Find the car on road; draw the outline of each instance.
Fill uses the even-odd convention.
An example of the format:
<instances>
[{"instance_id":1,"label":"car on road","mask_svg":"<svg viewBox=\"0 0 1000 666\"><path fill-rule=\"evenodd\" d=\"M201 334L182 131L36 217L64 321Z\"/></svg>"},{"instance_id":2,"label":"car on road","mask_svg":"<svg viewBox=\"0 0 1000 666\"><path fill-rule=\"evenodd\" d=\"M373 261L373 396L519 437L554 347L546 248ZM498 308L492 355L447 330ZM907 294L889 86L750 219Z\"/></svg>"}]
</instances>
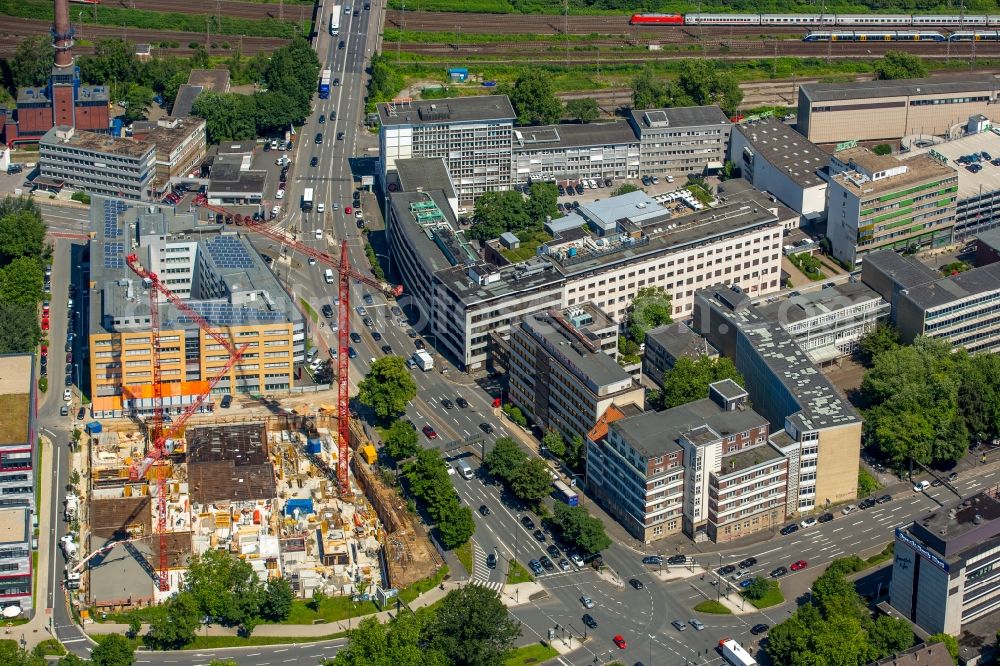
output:
<instances>
[{"instance_id":1,"label":"car on road","mask_svg":"<svg viewBox=\"0 0 1000 666\"><path fill-rule=\"evenodd\" d=\"M374 300L370 293L364 293L362 297L363 302L367 305L370 306L374 305Z\"/></svg>"},{"instance_id":2,"label":"car on road","mask_svg":"<svg viewBox=\"0 0 1000 666\"><path fill-rule=\"evenodd\" d=\"M778 578L783 576L788 573L788 569L783 566L779 566L770 572L770 577L774 578Z\"/></svg>"},{"instance_id":3,"label":"car on road","mask_svg":"<svg viewBox=\"0 0 1000 666\"><path fill-rule=\"evenodd\" d=\"M220 403L221 408L226 409L230 407L232 402L232 396L226 393L223 397Z\"/></svg>"},{"instance_id":4,"label":"car on road","mask_svg":"<svg viewBox=\"0 0 1000 666\"><path fill-rule=\"evenodd\" d=\"M390 309L393 315L397 317L402 317L403 313L400 307L395 305L390 308Z\"/></svg>"},{"instance_id":5,"label":"car on road","mask_svg":"<svg viewBox=\"0 0 1000 666\"><path fill-rule=\"evenodd\" d=\"M879 497L876 501L877 504L884 504L888 503L892 501L892 495L886 494Z\"/></svg>"},{"instance_id":6,"label":"car on road","mask_svg":"<svg viewBox=\"0 0 1000 666\"><path fill-rule=\"evenodd\" d=\"M324 304L321 309L323 314L325 318L330 318L334 317L334 312L332 306L329 304Z\"/></svg>"},{"instance_id":7,"label":"car on road","mask_svg":"<svg viewBox=\"0 0 1000 666\"><path fill-rule=\"evenodd\" d=\"M529 567L536 576L545 573L539 561L535 559L529 560Z\"/></svg>"},{"instance_id":8,"label":"car on road","mask_svg":"<svg viewBox=\"0 0 1000 666\"><path fill-rule=\"evenodd\" d=\"M326 120L326 118L325 114L321 114L318 119L318 123L321 124L325 124Z\"/></svg>"},{"instance_id":9,"label":"car on road","mask_svg":"<svg viewBox=\"0 0 1000 666\"><path fill-rule=\"evenodd\" d=\"M731 576L731 578L734 582L742 579L749 576L749 572L741 570Z\"/></svg>"},{"instance_id":10,"label":"car on road","mask_svg":"<svg viewBox=\"0 0 1000 666\"><path fill-rule=\"evenodd\" d=\"M378 342L382 340L382 336L380 332L374 329L371 333L372 339L376 342Z\"/></svg>"},{"instance_id":11,"label":"car on road","mask_svg":"<svg viewBox=\"0 0 1000 666\"><path fill-rule=\"evenodd\" d=\"M392 347L390 345L386 344L381 346L381 350L383 354L388 355L392 355L393 351Z\"/></svg>"},{"instance_id":12,"label":"car on road","mask_svg":"<svg viewBox=\"0 0 1000 666\"><path fill-rule=\"evenodd\" d=\"M339 86L340 84L340 79L338 78L334 78L333 83L332 81L333 86Z\"/></svg>"},{"instance_id":13,"label":"car on road","mask_svg":"<svg viewBox=\"0 0 1000 666\"><path fill-rule=\"evenodd\" d=\"M352 342L356 343L361 343L361 336L356 332L351 331L353 332L350 333L350 338Z\"/></svg>"},{"instance_id":14,"label":"car on road","mask_svg":"<svg viewBox=\"0 0 1000 666\"><path fill-rule=\"evenodd\" d=\"M629 579L629 584L636 590L644 589L644 583L636 578Z\"/></svg>"},{"instance_id":15,"label":"car on road","mask_svg":"<svg viewBox=\"0 0 1000 666\"><path fill-rule=\"evenodd\" d=\"M449 410L454 408L454 403L449 399L446 398L441 401L441 405L446 409L450 409Z\"/></svg>"},{"instance_id":16,"label":"car on road","mask_svg":"<svg viewBox=\"0 0 1000 666\"><path fill-rule=\"evenodd\" d=\"M484 504L480 506L478 510L481 515L485 517L485 516L489 516L491 513L490 509Z\"/></svg>"},{"instance_id":17,"label":"car on road","mask_svg":"<svg viewBox=\"0 0 1000 666\"><path fill-rule=\"evenodd\" d=\"M618 648L623 650L627 648L627 643L624 638L620 635L616 635L612 638L614 643Z\"/></svg>"},{"instance_id":18,"label":"car on road","mask_svg":"<svg viewBox=\"0 0 1000 666\"><path fill-rule=\"evenodd\" d=\"M65 402L71 402L72 400L72 392L69 388L65 389L63 394L63 398Z\"/></svg>"},{"instance_id":19,"label":"car on road","mask_svg":"<svg viewBox=\"0 0 1000 666\"><path fill-rule=\"evenodd\" d=\"M346 47L345 41L341 40L338 44L338 49L342 50Z\"/></svg>"},{"instance_id":20,"label":"car on road","mask_svg":"<svg viewBox=\"0 0 1000 666\"><path fill-rule=\"evenodd\" d=\"M556 559L560 558L561 554L559 549L555 544L551 544L546 549L548 553L552 558Z\"/></svg>"},{"instance_id":21,"label":"car on road","mask_svg":"<svg viewBox=\"0 0 1000 666\"><path fill-rule=\"evenodd\" d=\"M466 408L470 405L469 404L464 398L460 397L459 396L456 400L456 404L461 408Z\"/></svg>"},{"instance_id":22,"label":"car on road","mask_svg":"<svg viewBox=\"0 0 1000 666\"><path fill-rule=\"evenodd\" d=\"M354 359L358 356L357 352L354 348L353 346L352 346L348 348L348 355L350 359Z\"/></svg>"},{"instance_id":23,"label":"car on road","mask_svg":"<svg viewBox=\"0 0 1000 666\"><path fill-rule=\"evenodd\" d=\"M804 560L799 560L795 562L790 566L792 571L800 571L806 568L809 564Z\"/></svg>"},{"instance_id":24,"label":"car on road","mask_svg":"<svg viewBox=\"0 0 1000 666\"><path fill-rule=\"evenodd\" d=\"M780 534L784 536L790 535L799 530L799 526L796 524L791 524L784 527L780 530Z\"/></svg>"},{"instance_id":25,"label":"car on road","mask_svg":"<svg viewBox=\"0 0 1000 666\"><path fill-rule=\"evenodd\" d=\"M590 614L586 613L580 618L586 626L591 629L596 629L598 626L598 624Z\"/></svg>"},{"instance_id":26,"label":"car on road","mask_svg":"<svg viewBox=\"0 0 1000 666\"><path fill-rule=\"evenodd\" d=\"M697 619L690 619L689 622L692 627L697 631L701 631L705 629L705 625L701 621Z\"/></svg>"},{"instance_id":27,"label":"car on road","mask_svg":"<svg viewBox=\"0 0 1000 666\"><path fill-rule=\"evenodd\" d=\"M670 556L667 560L667 564L672 565L682 565L687 563L687 556L682 554L677 554Z\"/></svg>"},{"instance_id":28,"label":"car on road","mask_svg":"<svg viewBox=\"0 0 1000 666\"><path fill-rule=\"evenodd\" d=\"M497 557L495 553L490 553L487 557L486 564L489 569L494 569L497 565Z\"/></svg>"},{"instance_id":29,"label":"car on road","mask_svg":"<svg viewBox=\"0 0 1000 666\"><path fill-rule=\"evenodd\" d=\"M804 529L817 525L817 519L814 517L809 517L800 522L800 527Z\"/></svg>"},{"instance_id":30,"label":"car on road","mask_svg":"<svg viewBox=\"0 0 1000 666\"><path fill-rule=\"evenodd\" d=\"M424 349L425 347L425 343L421 340L417 339L414 343L415 349L420 350Z\"/></svg>"},{"instance_id":31,"label":"car on road","mask_svg":"<svg viewBox=\"0 0 1000 666\"><path fill-rule=\"evenodd\" d=\"M590 609L594 608L595 604L593 600L588 596L585 595L580 597L580 601L585 608Z\"/></svg>"},{"instance_id":32,"label":"car on road","mask_svg":"<svg viewBox=\"0 0 1000 666\"><path fill-rule=\"evenodd\" d=\"M60 416L64 416L64 417L69 415L69 406L67 405L62 405L60 408Z\"/></svg>"},{"instance_id":33,"label":"car on road","mask_svg":"<svg viewBox=\"0 0 1000 666\"><path fill-rule=\"evenodd\" d=\"M552 562L547 556L544 555L539 558L540 563L541 563L545 570L550 571L554 570L554 565Z\"/></svg>"},{"instance_id":34,"label":"car on road","mask_svg":"<svg viewBox=\"0 0 1000 666\"><path fill-rule=\"evenodd\" d=\"M686 631L686 623L679 619L671 622L671 625L678 631Z\"/></svg>"},{"instance_id":35,"label":"car on road","mask_svg":"<svg viewBox=\"0 0 1000 666\"><path fill-rule=\"evenodd\" d=\"M571 553L569 556L570 561L578 568L582 568L585 564L585 562L581 555L577 553Z\"/></svg>"},{"instance_id":36,"label":"car on road","mask_svg":"<svg viewBox=\"0 0 1000 666\"><path fill-rule=\"evenodd\" d=\"M438 436L435 430L429 425L425 425L422 429L423 434L429 439L433 440L437 438Z\"/></svg>"},{"instance_id":37,"label":"car on road","mask_svg":"<svg viewBox=\"0 0 1000 666\"><path fill-rule=\"evenodd\" d=\"M545 542L546 538L545 534L539 529L536 529L533 533L534 538L540 542Z\"/></svg>"},{"instance_id":38,"label":"car on road","mask_svg":"<svg viewBox=\"0 0 1000 666\"><path fill-rule=\"evenodd\" d=\"M321 133L317 133L314 140L316 144L322 144L323 142L323 134Z\"/></svg>"},{"instance_id":39,"label":"car on road","mask_svg":"<svg viewBox=\"0 0 1000 666\"><path fill-rule=\"evenodd\" d=\"M757 564L757 559L751 556L739 562L739 567L742 569L748 569Z\"/></svg>"},{"instance_id":40,"label":"car on road","mask_svg":"<svg viewBox=\"0 0 1000 666\"><path fill-rule=\"evenodd\" d=\"M345 207L344 211L346 215L350 215L352 211L352 207L350 206L345 206Z\"/></svg>"},{"instance_id":41,"label":"car on road","mask_svg":"<svg viewBox=\"0 0 1000 666\"><path fill-rule=\"evenodd\" d=\"M824 523L834 520L834 515L828 512L823 514L817 519L819 523Z\"/></svg>"},{"instance_id":42,"label":"car on road","mask_svg":"<svg viewBox=\"0 0 1000 666\"><path fill-rule=\"evenodd\" d=\"M663 558L658 555L650 555L642 558L642 563L648 565L652 565L657 566L663 564Z\"/></svg>"},{"instance_id":43,"label":"car on road","mask_svg":"<svg viewBox=\"0 0 1000 666\"><path fill-rule=\"evenodd\" d=\"M314 232L315 238L320 241L323 237L323 229L319 228L316 228Z\"/></svg>"},{"instance_id":44,"label":"car on road","mask_svg":"<svg viewBox=\"0 0 1000 666\"><path fill-rule=\"evenodd\" d=\"M756 636L766 632L769 630L769 626L766 624L761 623L754 625L751 629L751 634Z\"/></svg>"},{"instance_id":45,"label":"car on road","mask_svg":"<svg viewBox=\"0 0 1000 666\"><path fill-rule=\"evenodd\" d=\"M345 136L345 133L342 131L337 133L337 140L344 140Z\"/></svg>"},{"instance_id":46,"label":"car on road","mask_svg":"<svg viewBox=\"0 0 1000 666\"><path fill-rule=\"evenodd\" d=\"M734 565L725 565L717 570L717 573L722 576L725 576L731 574L737 570L737 567Z\"/></svg>"},{"instance_id":47,"label":"car on road","mask_svg":"<svg viewBox=\"0 0 1000 666\"><path fill-rule=\"evenodd\" d=\"M857 506L853 504L848 504L847 506L843 507L842 511L841 511L844 516L849 515L857 510Z\"/></svg>"},{"instance_id":48,"label":"car on road","mask_svg":"<svg viewBox=\"0 0 1000 666\"><path fill-rule=\"evenodd\" d=\"M914 492L922 492L926 490L930 486L930 482L926 480L922 480L914 484L913 487Z\"/></svg>"},{"instance_id":49,"label":"car on road","mask_svg":"<svg viewBox=\"0 0 1000 666\"><path fill-rule=\"evenodd\" d=\"M485 433L490 434L494 432L494 427L489 423L484 422L479 425L481 430Z\"/></svg>"},{"instance_id":50,"label":"car on road","mask_svg":"<svg viewBox=\"0 0 1000 666\"><path fill-rule=\"evenodd\" d=\"M318 157L315 156L311 158L310 162L310 166L313 167L317 167L319 162Z\"/></svg>"},{"instance_id":51,"label":"car on road","mask_svg":"<svg viewBox=\"0 0 1000 666\"><path fill-rule=\"evenodd\" d=\"M569 571L571 567L570 568L570 563L567 559L563 558L559 561L558 565L561 570L565 572Z\"/></svg>"},{"instance_id":52,"label":"car on road","mask_svg":"<svg viewBox=\"0 0 1000 666\"><path fill-rule=\"evenodd\" d=\"M366 317L368 313L366 309L362 306L355 306L355 311L358 315L362 317Z\"/></svg>"},{"instance_id":53,"label":"car on road","mask_svg":"<svg viewBox=\"0 0 1000 666\"><path fill-rule=\"evenodd\" d=\"M525 515L521 517L520 521L525 528L529 530L535 530L535 524L530 516Z\"/></svg>"},{"instance_id":54,"label":"car on road","mask_svg":"<svg viewBox=\"0 0 1000 666\"><path fill-rule=\"evenodd\" d=\"M947 478L948 482L953 482L957 480L959 476L960 475L956 472L952 472Z\"/></svg>"}]
</instances>

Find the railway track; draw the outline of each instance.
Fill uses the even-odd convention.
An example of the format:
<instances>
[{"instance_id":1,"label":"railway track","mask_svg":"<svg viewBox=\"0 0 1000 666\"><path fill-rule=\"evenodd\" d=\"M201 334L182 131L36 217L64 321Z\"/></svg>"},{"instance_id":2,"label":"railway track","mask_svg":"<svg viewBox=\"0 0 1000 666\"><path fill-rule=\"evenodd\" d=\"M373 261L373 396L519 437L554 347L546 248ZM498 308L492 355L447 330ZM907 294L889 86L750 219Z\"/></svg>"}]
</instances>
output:
<instances>
[{"instance_id":1,"label":"railway track","mask_svg":"<svg viewBox=\"0 0 1000 666\"><path fill-rule=\"evenodd\" d=\"M168 4L161 0L102 0L103 5L109 7L152 11L226 16L253 19L273 18L294 21L303 13L306 18L311 17L312 5L303 3L275 3L241 2L237 0L172 0Z\"/></svg>"},{"instance_id":2,"label":"railway track","mask_svg":"<svg viewBox=\"0 0 1000 666\"><path fill-rule=\"evenodd\" d=\"M77 41L111 38L125 39L137 43L157 44L161 42L177 42L179 47L162 49L163 53L179 55L190 55L189 43L205 44L205 33L165 31L142 29L84 25L83 30L76 34ZM11 54L15 52L18 44L22 39L29 36L50 34L50 23L46 21L15 18L7 16L0 16L0 54ZM213 36L211 42L218 44L216 48L209 48L209 53L223 55L239 48L243 54L251 55L260 52L272 52L288 43L288 40L272 38L228 36ZM93 47L76 45L73 51L77 53L93 53ZM229 43L230 49L221 48L222 43Z\"/></svg>"}]
</instances>

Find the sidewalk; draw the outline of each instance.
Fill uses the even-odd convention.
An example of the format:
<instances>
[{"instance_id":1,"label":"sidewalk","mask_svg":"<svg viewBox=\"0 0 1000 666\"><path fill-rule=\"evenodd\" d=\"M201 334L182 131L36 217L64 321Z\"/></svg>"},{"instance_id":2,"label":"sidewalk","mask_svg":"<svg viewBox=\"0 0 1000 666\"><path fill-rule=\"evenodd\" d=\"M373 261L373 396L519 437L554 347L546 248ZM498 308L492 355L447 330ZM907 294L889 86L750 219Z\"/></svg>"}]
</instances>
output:
<instances>
[{"instance_id":1,"label":"sidewalk","mask_svg":"<svg viewBox=\"0 0 1000 666\"><path fill-rule=\"evenodd\" d=\"M357 627L360 621L373 616L381 622L387 622L395 616L397 610L393 609L349 619L332 622L306 625L300 624L260 624L253 631L253 636L305 638L317 638L345 632ZM431 605L441 600L449 592L462 586L458 583L446 582L418 597L407 606L413 610ZM125 634L128 630L128 625L116 623L93 623L84 627L88 634ZM212 625L198 629L198 636L237 636L237 628ZM139 633L145 633L149 627L145 623Z\"/></svg>"}]
</instances>

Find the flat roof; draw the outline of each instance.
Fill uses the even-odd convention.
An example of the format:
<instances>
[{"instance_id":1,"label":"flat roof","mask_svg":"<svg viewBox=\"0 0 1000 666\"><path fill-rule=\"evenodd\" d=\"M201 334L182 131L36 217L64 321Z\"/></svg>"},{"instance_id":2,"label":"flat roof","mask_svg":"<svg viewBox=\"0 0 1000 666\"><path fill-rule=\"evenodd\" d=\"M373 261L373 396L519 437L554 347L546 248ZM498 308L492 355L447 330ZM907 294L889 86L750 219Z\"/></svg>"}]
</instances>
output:
<instances>
[{"instance_id":1,"label":"flat roof","mask_svg":"<svg viewBox=\"0 0 1000 666\"><path fill-rule=\"evenodd\" d=\"M915 520L914 524L920 525L928 532L945 544L986 523L996 522L994 536L1000 533L1000 500L988 491L983 491L971 496L948 502L922 517Z\"/></svg>"},{"instance_id":2,"label":"flat roof","mask_svg":"<svg viewBox=\"0 0 1000 666\"><path fill-rule=\"evenodd\" d=\"M781 327L760 315L756 308L741 306L746 302L745 293L724 284L697 291L697 295L709 301L725 317L732 321L745 336L771 372L796 400L799 410L788 417L802 430L839 426L861 422L860 416L809 358L796 341Z\"/></svg>"},{"instance_id":3,"label":"flat roof","mask_svg":"<svg viewBox=\"0 0 1000 666\"><path fill-rule=\"evenodd\" d=\"M675 359L683 357L697 358L702 355L713 355L717 353L704 337L695 332L685 322L675 322L675 323L655 328L647 331L646 336L647 345L651 342L661 347Z\"/></svg>"},{"instance_id":4,"label":"flat roof","mask_svg":"<svg viewBox=\"0 0 1000 666\"><path fill-rule=\"evenodd\" d=\"M731 125L732 123L718 105L707 105L644 110L630 110L630 118L640 130L665 130L671 128L710 125Z\"/></svg>"},{"instance_id":5,"label":"flat roof","mask_svg":"<svg viewBox=\"0 0 1000 666\"><path fill-rule=\"evenodd\" d=\"M979 233L975 236L977 243L980 243L995 250L1000 250L1000 228L988 230Z\"/></svg>"},{"instance_id":6,"label":"flat roof","mask_svg":"<svg viewBox=\"0 0 1000 666\"><path fill-rule=\"evenodd\" d=\"M949 304L959 300L982 294L1000 291L1000 263L995 263L965 271L954 276L942 277L935 281L922 284L907 289L903 296L924 310Z\"/></svg>"},{"instance_id":7,"label":"flat roof","mask_svg":"<svg viewBox=\"0 0 1000 666\"><path fill-rule=\"evenodd\" d=\"M994 159L1000 157L1000 136L992 131L988 131L933 145L914 149L901 155L905 163L913 156L928 154L932 150L948 159L949 163L956 169L958 177L958 201L1000 190L1000 167L987 163L981 163L982 170L974 174L954 161L961 156L984 151L989 153Z\"/></svg>"},{"instance_id":8,"label":"flat roof","mask_svg":"<svg viewBox=\"0 0 1000 666\"><path fill-rule=\"evenodd\" d=\"M47 95L47 89L44 85L40 87L26 87L17 89L17 105L37 104L50 101ZM78 99L82 101L109 101L109 90L107 86L99 85L81 85Z\"/></svg>"},{"instance_id":9,"label":"flat roof","mask_svg":"<svg viewBox=\"0 0 1000 666\"><path fill-rule=\"evenodd\" d=\"M757 123L738 126L734 129L744 136L753 150L775 168L783 173L801 187L812 187L825 184L825 180L817 175L817 171L829 165L830 155L811 142L787 124L774 119L769 119Z\"/></svg>"},{"instance_id":10,"label":"flat roof","mask_svg":"<svg viewBox=\"0 0 1000 666\"><path fill-rule=\"evenodd\" d=\"M443 158L437 157L435 158L415 158L396 160L395 165L396 174L402 191L412 192L420 188L427 191L436 190L442 191L450 198L457 198L453 183Z\"/></svg>"},{"instance_id":11,"label":"flat roof","mask_svg":"<svg viewBox=\"0 0 1000 666\"><path fill-rule=\"evenodd\" d=\"M29 440L30 425L33 417L32 403L34 395L33 379L34 354L7 354L0 356L0 445L34 445Z\"/></svg>"},{"instance_id":12,"label":"flat roof","mask_svg":"<svg viewBox=\"0 0 1000 666\"><path fill-rule=\"evenodd\" d=\"M998 82L996 76L985 74L959 74L932 78L829 83L808 83L800 86L800 91L813 102L913 96L929 96L970 92L995 92Z\"/></svg>"},{"instance_id":13,"label":"flat roof","mask_svg":"<svg viewBox=\"0 0 1000 666\"><path fill-rule=\"evenodd\" d=\"M907 289L922 284L940 279L941 274L927 266L914 257L905 257L893 250L881 250L865 255L861 273L864 277L864 266L869 266L884 273L903 289Z\"/></svg>"},{"instance_id":14,"label":"flat roof","mask_svg":"<svg viewBox=\"0 0 1000 666\"><path fill-rule=\"evenodd\" d=\"M250 170L248 171L239 171L235 180L210 178L207 190L209 194L219 194L228 195L239 194L262 195L265 188L268 172L263 170Z\"/></svg>"},{"instance_id":15,"label":"flat roof","mask_svg":"<svg viewBox=\"0 0 1000 666\"><path fill-rule=\"evenodd\" d=\"M223 142L218 145L217 152L218 155L236 154L240 155L251 154L256 151L257 145L255 140L246 140L242 141L233 141Z\"/></svg>"},{"instance_id":16,"label":"flat roof","mask_svg":"<svg viewBox=\"0 0 1000 666\"><path fill-rule=\"evenodd\" d=\"M70 128L66 126L57 126L48 130L43 137L39 140L41 144L65 146L70 146L77 149L98 153L133 158L140 158L156 149L150 141L142 141L126 137L116 137L109 134L103 134ZM58 137L57 133L71 132L73 133L67 138Z\"/></svg>"},{"instance_id":17,"label":"flat roof","mask_svg":"<svg viewBox=\"0 0 1000 666\"><path fill-rule=\"evenodd\" d=\"M752 447L727 456L722 456L722 466L717 476L728 476L759 465L785 458L785 456L773 443L767 442L762 445Z\"/></svg>"},{"instance_id":18,"label":"flat roof","mask_svg":"<svg viewBox=\"0 0 1000 666\"><path fill-rule=\"evenodd\" d=\"M764 317L781 324L793 323L835 312L871 300L881 300L881 295L859 281L838 283L830 287L805 292L771 303L758 304L757 311Z\"/></svg>"},{"instance_id":19,"label":"flat roof","mask_svg":"<svg viewBox=\"0 0 1000 666\"><path fill-rule=\"evenodd\" d=\"M25 543L29 541L29 509L26 507L5 507L0 509L0 544L21 543Z\"/></svg>"},{"instance_id":20,"label":"flat roof","mask_svg":"<svg viewBox=\"0 0 1000 666\"><path fill-rule=\"evenodd\" d=\"M623 144L638 144L639 140L632 125L627 120L616 120L609 122L576 123L523 127L519 127L514 129L515 151L546 150L557 147L564 148L614 145Z\"/></svg>"},{"instance_id":21,"label":"flat roof","mask_svg":"<svg viewBox=\"0 0 1000 666\"><path fill-rule=\"evenodd\" d=\"M183 83L178 89L171 111L172 116L181 118L185 118L191 115L194 102L197 98L204 90L204 86L194 86Z\"/></svg>"},{"instance_id":22,"label":"flat roof","mask_svg":"<svg viewBox=\"0 0 1000 666\"><path fill-rule=\"evenodd\" d=\"M190 71L187 84L197 86L201 86L207 89L217 92L224 92L228 91L230 82L230 73L228 69L220 68L218 69L194 69Z\"/></svg>"},{"instance_id":23,"label":"flat roof","mask_svg":"<svg viewBox=\"0 0 1000 666\"><path fill-rule=\"evenodd\" d=\"M842 172L833 176L840 186L863 200L925 182L944 179L956 176L956 170L950 166L944 165L926 155L919 155L904 161L893 158L891 164L883 160L878 161L879 170L901 165L908 167L904 173L873 180L866 178L862 181L855 180L851 174L859 173L854 171ZM860 166L867 169L866 164L876 164L871 158L878 157L864 149L853 149L863 151L872 157L864 156L860 153L843 158L845 165L851 158Z\"/></svg>"},{"instance_id":24,"label":"flat roof","mask_svg":"<svg viewBox=\"0 0 1000 666\"><path fill-rule=\"evenodd\" d=\"M662 411L652 411L614 421L608 427L615 431L636 450L648 458L657 457L680 450L679 438L684 434L706 425L721 437L768 425L767 420L752 409L725 411L710 398L705 398Z\"/></svg>"},{"instance_id":25,"label":"flat roof","mask_svg":"<svg viewBox=\"0 0 1000 666\"><path fill-rule=\"evenodd\" d=\"M381 125L386 126L432 124L443 124L459 122L470 122L496 120L501 121L513 121L517 117L507 95L486 95L423 101L413 101L402 103L379 103L377 106Z\"/></svg>"},{"instance_id":26,"label":"flat roof","mask_svg":"<svg viewBox=\"0 0 1000 666\"><path fill-rule=\"evenodd\" d=\"M155 144L158 153L169 153L186 140L201 127L205 125L205 120L198 118L176 118L176 124L172 127L157 124L145 134L145 141Z\"/></svg>"}]
</instances>

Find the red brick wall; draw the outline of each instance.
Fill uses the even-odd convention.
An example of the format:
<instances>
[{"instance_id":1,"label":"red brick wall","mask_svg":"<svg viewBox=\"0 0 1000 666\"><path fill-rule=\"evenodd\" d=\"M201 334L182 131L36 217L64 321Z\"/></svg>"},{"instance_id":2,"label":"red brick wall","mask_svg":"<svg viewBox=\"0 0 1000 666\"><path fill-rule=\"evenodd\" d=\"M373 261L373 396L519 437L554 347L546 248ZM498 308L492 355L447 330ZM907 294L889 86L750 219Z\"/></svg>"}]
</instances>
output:
<instances>
[{"instance_id":1,"label":"red brick wall","mask_svg":"<svg viewBox=\"0 0 1000 666\"><path fill-rule=\"evenodd\" d=\"M73 86L54 86L52 91L53 99L52 115L54 124L58 125L75 126L74 102L73 97Z\"/></svg>"}]
</instances>

